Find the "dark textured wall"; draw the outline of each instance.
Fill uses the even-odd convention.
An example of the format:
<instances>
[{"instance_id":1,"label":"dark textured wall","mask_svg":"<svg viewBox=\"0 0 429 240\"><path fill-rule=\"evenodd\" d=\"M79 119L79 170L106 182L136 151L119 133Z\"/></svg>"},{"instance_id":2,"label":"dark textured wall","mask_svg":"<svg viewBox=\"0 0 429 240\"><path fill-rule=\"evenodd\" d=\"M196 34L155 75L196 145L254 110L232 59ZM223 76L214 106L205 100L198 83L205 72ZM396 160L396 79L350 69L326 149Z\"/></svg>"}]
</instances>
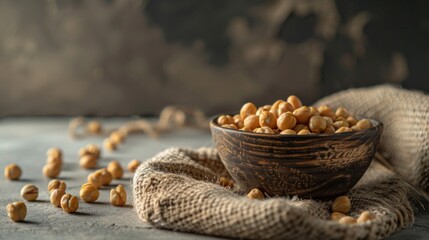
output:
<instances>
[{"instance_id":1,"label":"dark textured wall","mask_svg":"<svg viewBox=\"0 0 429 240\"><path fill-rule=\"evenodd\" d=\"M406 87L429 91L429 17L429 1L314 0L286 1L238 0L234 1L220 0L161 0L125 0L117 1L47 0L43 1L3 0L0 4L0 115L94 114L99 115L156 114L166 104L189 105L205 109L208 114L235 110L245 101L253 101L261 105L292 94L300 96L307 105L322 96L345 88L365 86L388 82L401 84Z\"/></svg>"}]
</instances>

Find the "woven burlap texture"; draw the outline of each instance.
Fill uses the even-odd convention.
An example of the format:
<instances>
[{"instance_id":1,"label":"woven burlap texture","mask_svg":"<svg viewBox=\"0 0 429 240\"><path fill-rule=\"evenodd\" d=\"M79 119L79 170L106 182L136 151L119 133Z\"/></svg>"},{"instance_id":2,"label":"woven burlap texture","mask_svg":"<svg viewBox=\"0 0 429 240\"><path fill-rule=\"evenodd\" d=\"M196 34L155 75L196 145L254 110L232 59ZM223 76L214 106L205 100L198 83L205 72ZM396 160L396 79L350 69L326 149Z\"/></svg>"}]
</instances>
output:
<instances>
[{"instance_id":1,"label":"woven burlap texture","mask_svg":"<svg viewBox=\"0 0 429 240\"><path fill-rule=\"evenodd\" d=\"M403 228L411 225L414 221L414 215L409 199L410 194L407 186L393 174L374 162L359 182L348 194L352 202L351 216L357 217L362 210L372 211L378 217L374 220L363 224L345 225L329 220L331 201L324 202L294 198L274 198L262 200L249 200L239 188L230 189L219 186L219 177L229 177L215 149L209 148L196 149L169 148L143 163L137 170L133 179L133 187L134 207L138 215L142 220L160 228L218 236L247 239L382 239ZM402 121L402 129L405 124L427 123L427 117L423 111L416 112L411 108L412 115L396 101L404 101L397 92L403 92L407 95L407 91L387 86L341 92L321 100L318 104L327 103L333 106L344 105L356 114L373 117L383 122L387 131L398 130L387 126L392 121L384 118L391 115L381 111L402 111L409 121ZM414 167L408 168L409 172L427 173L427 171L417 170L425 166L422 159L415 159L410 157L420 157L428 155L409 155L397 154L396 151L407 151L401 148L410 147L408 143L400 144L394 143L400 150L386 146L393 141L383 135L382 140L382 150L389 154L395 166L400 166L400 162L410 163ZM348 94L353 94L353 91L360 93L362 98L355 101L370 101L371 96L377 110L372 110L366 105L352 105L347 101L332 104L331 99L339 99ZM392 135L396 141L406 141L410 138L401 130ZM419 93L409 92L420 100L427 97ZM379 107L379 105L396 105L396 107ZM386 96L386 94L395 94L398 98ZM357 106L370 110L356 110ZM405 129L414 129L418 132L418 128L409 127ZM413 97L407 97L408 102ZM390 102L383 102L387 98Z\"/></svg>"}]
</instances>

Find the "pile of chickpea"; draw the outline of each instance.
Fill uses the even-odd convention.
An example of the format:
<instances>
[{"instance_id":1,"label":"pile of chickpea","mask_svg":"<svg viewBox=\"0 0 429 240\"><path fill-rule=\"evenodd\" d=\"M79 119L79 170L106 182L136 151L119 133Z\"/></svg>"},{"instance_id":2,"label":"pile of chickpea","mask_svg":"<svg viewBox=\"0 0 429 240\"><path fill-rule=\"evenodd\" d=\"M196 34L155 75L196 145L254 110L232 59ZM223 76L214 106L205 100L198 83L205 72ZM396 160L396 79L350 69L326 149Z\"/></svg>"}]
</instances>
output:
<instances>
[{"instance_id":1,"label":"pile of chickpea","mask_svg":"<svg viewBox=\"0 0 429 240\"><path fill-rule=\"evenodd\" d=\"M339 133L363 130L374 127L369 119L358 119L346 109L342 107L335 110L325 105L321 106L317 108L312 106L303 106L301 100L297 97L291 94L286 101L278 100L271 105L267 105L257 108L254 103L249 102L243 105L239 113L233 116L229 115L222 115L218 117L217 122L221 127L250 132L272 134L300 135L313 134L328 134Z\"/></svg>"}]
</instances>

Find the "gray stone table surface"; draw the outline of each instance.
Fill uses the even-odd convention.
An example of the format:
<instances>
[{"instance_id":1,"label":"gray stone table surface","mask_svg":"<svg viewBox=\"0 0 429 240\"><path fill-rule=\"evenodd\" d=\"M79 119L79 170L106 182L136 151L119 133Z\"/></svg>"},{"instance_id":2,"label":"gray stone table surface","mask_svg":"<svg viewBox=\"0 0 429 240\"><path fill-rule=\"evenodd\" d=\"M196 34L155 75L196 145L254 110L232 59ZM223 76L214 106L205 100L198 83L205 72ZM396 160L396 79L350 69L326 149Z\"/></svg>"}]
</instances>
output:
<instances>
[{"instance_id":1,"label":"gray stone table surface","mask_svg":"<svg viewBox=\"0 0 429 240\"><path fill-rule=\"evenodd\" d=\"M0 176L0 239L180 239L220 239L213 237L156 229L138 219L132 207L132 193L130 188L131 174L127 170L122 180L114 180L113 184L122 184L126 185L128 196L126 207L114 207L109 204L109 194L110 188L103 188L97 203L89 204L81 202L77 214L68 214L50 204L46 187L49 180L42 175L42 168L46 160L46 150L51 147L57 146L63 149L64 157L64 166L59 178L65 180L67 184L67 192L78 196L80 187L86 181L86 177L92 171L81 169L78 164L78 150L87 144L92 143L101 145L103 138L99 136L93 136L78 140L72 140L67 133L69 118L5 118L0 120L0 170L10 163L18 163L24 171L20 181L9 181ZM124 167L132 159L146 160L161 150L172 146L193 147L213 146L210 133L205 131L189 129L184 129L173 133L162 136L158 139L152 139L142 134L131 135L117 151L111 153L103 151L102 157L99 161L99 167L106 166L110 160L119 160ZM35 202L27 202L28 213L24 223L14 223L7 216L5 208L8 203L16 201L21 201L20 192L21 187L30 183L39 186L39 199ZM429 239L429 211L419 208L416 214L416 222L413 227L402 231L389 238L393 240L406 239ZM105 128L109 129L120 126L131 118L110 118L101 120ZM427 210L429 206L426 202Z\"/></svg>"}]
</instances>

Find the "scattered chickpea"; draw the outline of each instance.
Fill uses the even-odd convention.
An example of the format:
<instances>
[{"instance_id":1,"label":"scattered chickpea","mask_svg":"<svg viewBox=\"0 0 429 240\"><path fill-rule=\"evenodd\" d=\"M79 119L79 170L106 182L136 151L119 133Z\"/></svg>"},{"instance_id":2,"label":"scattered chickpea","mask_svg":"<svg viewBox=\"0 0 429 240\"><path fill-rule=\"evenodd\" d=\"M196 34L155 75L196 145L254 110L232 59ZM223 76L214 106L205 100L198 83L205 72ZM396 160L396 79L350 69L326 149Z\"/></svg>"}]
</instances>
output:
<instances>
[{"instance_id":1,"label":"scattered chickpea","mask_svg":"<svg viewBox=\"0 0 429 240\"><path fill-rule=\"evenodd\" d=\"M86 183L81 186L81 187L79 195L82 200L88 203L95 202L98 198L100 193L97 187L90 183Z\"/></svg>"},{"instance_id":2,"label":"scattered chickpea","mask_svg":"<svg viewBox=\"0 0 429 240\"><path fill-rule=\"evenodd\" d=\"M342 218L346 216L345 214L338 212L333 212L331 215L331 220L336 221L338 221Z\"/></svg>"},{"instance_id":3,"label":"scattered chickpea","mask_svg":"<svg viewBox=\"0 0 429 240\"><path fill-rule=\"evenodd\" d=\"M259 117L255 115L250 115L244 119L244 127L251 128L249 129L254 130L256 128L260 127L259 122Z\"/></svg>"},{"instance_id":4,"label":"scattered chickpea","mask_svg":"<svg viewBox=\"0 0 429 240\"><path fill-rule=\"evenodd\" d=\"M139 161L135 159L133 160L132 160L128 163L127 167L130 172L134 173L140 164L140 161Z\"/></svg>"},{"instance_id":5,"label":"scattered chickpea","mask_svg":"<svg viewBox=\"0 0 429 240\"><path fill-rule=\"evenodd\" d=\"M88 133L95 134L100 134L102 131L102 127L100 122L98 121L92 121L88 123L86 129Z\"/></svg>"},{"instance_id":6,"label":"scattered chickpea","mask_svg":"<svg viewBox=\"0 0 429 240\"><path fill-rule=\"evenodd\" d=\"M50 202L56 207L60 207L61 203L61 199L65 193L63 190L59 189L55 189L55 190L51 192L50 197Z\"/></svg>"},{"instance_id":7,"label":"scattered chickpea","mask_svg":"<svg viewBox=\"0 0 429 240\"><path fill-rule=\"evenodd\" d=\"M350 216L345 216L341 218L340 218L338 222L341 224L354 224L356 223L356 219Z\"/></svg>"},{"instance_id":8,"label":"scattered chickpea","mask_svg":"<svg viewBox=\"0 0 429 240\"><path fill-rule=\"evenodd\" d=\"M111 174L114 179L118 179L122 178L123 174L123 170L121 166L118 161L111 161L108 165L106 169L107 169L107 171L111 173Z\"/></svg>"},{"instance_id":9,"label":"scattered chickpea","mask_svg":"<svg viewBox=\"0 0 429 240\"><path fill-rule=\"evenodd\" d=\"M21 195L25 200L29 201L33 201L37 199L38 197L38 189L35 185L29 184L28 184L24 186L23 187L21 190Z\"/></svg>"},{"instance_id":10,"label":"scattered chickpea","mask_svg":"<svg viewBox=\"0 0 429 240\"><path fill-rule=\"evenodd\" d=\"M93 144L90 144L85 147L85 148L87 152L88 153L94 155L97 159L100 158L101 154L101 150L100 149L97 145Z\"/></svg>"},{"instance_id":11,"label":"scattered chickpea","mask_svg":"<svg viewBox=\"0 0 429 240\"><path fill-rule=\"evenodd\" d=\"M280 134L287 135L296 135L297 134L294 130L288 129L281 131Z\"/></svg>"},{"instance_id":12,"label":"scattered chickpea","mask_svg":"<svg viewBox=\"0 0 429 240\"><path fill-rule=\"evenodd\" d=\"M123 186L121 185L119 185L115 188L117 189L111 189L110 194L110 201L112 205L117 206L124 206L126 202L127 196L126 192Z\"/></svg>"},{"instance_id":13,"label":"scattered chickpea","mask_svg":"<svg viewBox=\"0 0 429 240\"><path fill-rule=\"evenodd\" d=\"M16 164L10 164L5 167L4 172L5 177L10 180L19 180L20 176L21 176L22 172L21 168Z\"/></svg>"},{"instance_id":14,"label":"scattered chickpea","mask_svg":"<svg viewBox=\"0 0 429 240\"><path fill-rule=\"evenodd\" d=\"M357 223L362 223L373 220L377 217L372 213L371 213L368 211L363 211L360 215L357 220Z\"/></svg>"},{"instance_id":15,"label":"scattered chickpea","mask_svg":"<svg viewBox=\"0 0 429 240\"><path fill-rule=\"evenodd\" d=\"M224 124L226 125L222 125L221 127L226 128L238 130L237 126L234 124Z\"/></svg>"},{"instance_id":16,"label":"scattered chickpea","mask_svg":"<svg viewBox=\"0 0 429 240\"><path fill-rule=\"evenodd\" d=\"M52 148L48 149L47 154L46 152L47 157L59 158L60 160L62 157L62 152L60 148L54 147L56 148Z\"/></svg>"},{"instance_id":17,"label":"scattered chickpea","mask_svg":"<svg viewBox=\"0 0 429 240\"><path fill-rule=\"evenodd\" d=\"M61 171L61 167L60 165L52 164L48 164L44 166L42 170L44 175L47 177L51 178L55 178L59 175Z\"/></svg>"},{"instance_id":18,"label":"scattered chickpea","mask_svg":"<svg viewBox=\"0 0 429 240\"><path fill-rule=\"evenodd\" d=\"M110 134L109 138L112 142L116 144L120 144L123 143L124 139L125 139L124 135L120 132L119 131L115 131ZM230 116L232 120L232 118L230 115L229 118Z\"/></svg>"},{"instance_id":19,"label":"scattered chickpea","mask_svg":"<svg viewBox=\"0 0 429 240\"><path fill-rule=\"evenodd\" d=\"M101 173L97 171L96 172L90 173L87 178L87 181L97 187L97 188L103 185Z\"/></svg>"},{"instance_id":20,"label":"scattered chickpea","mask_svg":"<svg viewBox=\"0 0 429 240\"><path fill-rule=\"evenodd\" d=\"M292 95L287 98L287 102L288 102L295 108L293 109L297 109L301 107L302 107L302 103L298 97L294 95Z\"/></svg>"},{"instance_id":21,"label":"scattered chickpea","mask_svg":"<svg viewBox=\"0 0 429 240\"><path fill-rule=\"evenodd\" d=\"M56 157L52 156L49 156L46 161L47 166L48 165L51 165L62 166L63 163L61 158Z\"/></svg>"},{"instance_id":22,"label":"scattered chickpea","mask_svg":"<svg viewBox=\"0 0 429 240\"><path fill-rule=\"evenodd\" d=\"M113 179L113 177L111 173L106 170L108 169L104 168L101 168L103 169L100 169L95 172L96 176L96 177L100 179L101 185L106 186L110 184Z\"/></svg>"},{"instance_id":23,"label":"scattered chickpea","mask_svg":"<svg viewBox=\"0 0 429 240\"><path fill-rule=\"evenodd\" d=\"M338 196L334 201L332 207L332 212L339 212L345 214L346 214L350 211L351 207L351 203L349 198L346 196Z\"/></svg>"},{"instance_id":24,"label":"scattered chickpea","mask_svg":"<svg viewBox=\"0 0 429 240\"><path fill-rule=\"evenodd\" d=\"M372 127L372 123L367 119L363 119L359 120L356 124L357 127L362 130L365 129L371 128Z\"/></svg>"},{"instance_id":25,"label":"scattered chickpea","mask_svg":"<svg viewBox=\"0 0 429 240\"><path fill-rule=\"evenodd\" d=\"M88 169L92 169L96 167L97 165L97 159L94 155L90 154L91 155L85 155L80 158L79 163L82 168Z\"/></svg>"},{"instance_id":26,"label":"scattered chickpea","mask_svg":"<svg viewBox=\"0 0 429 240\"><path fill-rule=\"evenodd\" d=\"M326 125L326 121L323 117L315 115L316 116L312 116L310 120L309 125L310 130L314 133L319 133L323 132L326 128L327 124Z\"/></svg>"},{"instance_id":27,"label":"scattered chickpea","mask_svg":"<svg viewBox=\"0 0 429 240\"><path fill-rule=\"evenodd\" d=\"M247 195L247 198L252 199L256 199L261 200L265 198L263 192L260 190L256 188L252 189Z\"/></svg>"},{"instance_id":28,"label":"scattered chickpea","mask_svg":"<svg viewBox=\"0 0 429 240\"><path fill-rule=\"evenodd\" d=\"M276 127L276 120L277 120L274 114L268 111L263 111L259 116L259 124L261 127L266 126L270 127L272 129Z\"/></svg>"},{"instance_id":29,"label":"scattered chickpea","mask_svg":"<svg viewBox=\"0 0 429 240\"><path fill-rule=\"evenodd\" d=\"M68 213L72 213L76 212L79 206L79 201L77 197L70 194L66 194L62 196L61 201L61 207L64 211Z\"/></svg>"},{"instance_id":30,"label":"scattered chickpea","mask_svg":"<svg viewBox=\"0 0 429 240\"><path fill-rule=\"evenodd\" d=\"M284 112L286 113L282 113L277 120L277 126L280 130L293 129L296 125L297 121L296 119L291 112Z\"/></svg>"},{"instance_id":31,"label":"scattered chickpea","mask_svg":"<svg viewBox=\"0 0 429 240\"><path fill-rule=\"evenodd\" d=\"M63 181L59 181L61 180L53 179L55 180L51 180L48 184L48 192L51 194L54 190L59 189L63 191L64 193L66 189L66 183Z\"/></svg>"},{"instance_id":32,"label":"scattered chickpea","mask_svg":"<svg viewBox=\"0 0 429 240\"><path fill-rule=\"evenodd\" d=\"M255 105L253 103L249 102L245 104L244 104L241 109L240 111L240 115L242 119L246 119L249 115L252 115L256 113L257 109Z\"/></svg>"},{"instance_id":33,"label":"scattered chickpea","mask_svg":"<svg viewBox=\"0 0 429 240\"><path fill-rule=\"evenodd\" d=\"M27 213L27 209L25 203L23 202L16 202L8 204L6 208L8 216L12 221L17 222L23 221L25 218Z\"/></svg>"},{"instance_id":34,"label":"scattered chickpea","mask_svg":"<svg viewBox=\"0 0 429 240\"><path fill-rule=\"evenodd\" d=\"M231 180L227 178L223 177L221 177L219 181L219 184L224 187L227 187L232 188L234 186L234 182Z\"/></svg>"},{"instance_id":35,"label":"scattered chickpea","mask_svg":"<svg viewBox=\"0 0 429 240\"><path fill-rule=\"evenodd\" d=\"M108 138L104 140L103 143L104 148L109 151L113 151L117 149L117 144L116 144L109 139Z\"/></svg>"},{"instance_id":36,"label":"scattered chickpea","mask_svg":"<svg viewBox=\"0 0 429 240\"><path fill-rule=\"evenodd\" d=\"M306 124L308 124L311 117L311 110L306 106L304 106L299 108L295 110L294 110L293 114L296 118L297 119L297 123Z\"/></svg>"}]
</instances>

